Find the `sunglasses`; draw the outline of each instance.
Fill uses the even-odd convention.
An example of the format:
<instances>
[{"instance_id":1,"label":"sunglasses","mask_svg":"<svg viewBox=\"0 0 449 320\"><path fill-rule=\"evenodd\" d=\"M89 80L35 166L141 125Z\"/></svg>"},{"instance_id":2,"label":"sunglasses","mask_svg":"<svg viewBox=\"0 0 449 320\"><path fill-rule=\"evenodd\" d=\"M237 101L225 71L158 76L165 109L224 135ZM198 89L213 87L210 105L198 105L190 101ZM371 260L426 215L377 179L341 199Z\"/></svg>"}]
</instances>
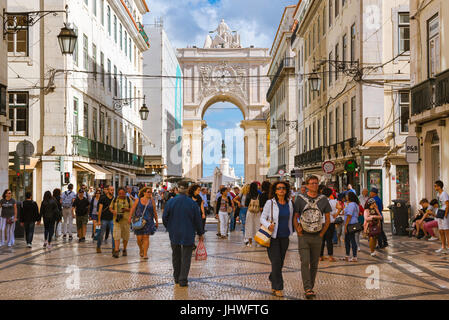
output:
<instances>
[{"instance_id":1,"label":"sunglasses","mask_svg":"<svg viewBox=\"0 0 449 320\"><path fill-rule=\"evenodd\" d=\"M285 187L277 187L276 190L287 190L287 188Z\"/></svg>"}]
</instances>

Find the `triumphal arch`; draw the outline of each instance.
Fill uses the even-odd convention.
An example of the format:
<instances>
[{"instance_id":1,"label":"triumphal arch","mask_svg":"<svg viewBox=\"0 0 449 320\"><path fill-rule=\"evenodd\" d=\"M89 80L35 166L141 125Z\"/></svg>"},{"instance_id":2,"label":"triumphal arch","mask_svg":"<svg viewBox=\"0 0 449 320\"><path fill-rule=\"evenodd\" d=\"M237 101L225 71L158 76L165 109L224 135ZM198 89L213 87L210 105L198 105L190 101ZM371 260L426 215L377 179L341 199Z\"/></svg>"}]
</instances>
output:
<instances>
[{"instance_id":1,"label":"triumphal arch","mask_svg":"<svg viewBox=\"0 0 449 320\"><path fill-rule=\"evenodd\" d=\"M217 29L208 34L202 49L197 47L178 49L178 59L181 65L183 72L183 176L195 180L202 178L202 162L203 130L208 126L203 119L205 112L209 107L218 102L231 102L241 110L244 119L239 126L244 129L245 175L245 182L261 181L268 171L267 144L267 125L266 120L269 116L269 106L266 100L266 95L270 82L266 76L270 62L269 49L264 48L242 47L240 41L240 36L237 31L232 31L223 19Z\"/></svg>"}]
</instances>

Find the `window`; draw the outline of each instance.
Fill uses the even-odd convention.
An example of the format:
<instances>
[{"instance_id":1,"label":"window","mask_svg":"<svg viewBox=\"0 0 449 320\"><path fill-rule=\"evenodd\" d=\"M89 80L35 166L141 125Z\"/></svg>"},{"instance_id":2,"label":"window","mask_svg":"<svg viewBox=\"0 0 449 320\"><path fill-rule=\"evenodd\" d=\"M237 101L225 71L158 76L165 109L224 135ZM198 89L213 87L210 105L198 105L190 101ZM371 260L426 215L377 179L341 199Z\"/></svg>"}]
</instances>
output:
<instances>
[{"instance_id":1,"label":"window","mask_svg":"<svg viewBox=\"0 0 449 320\"><path fill-rule=\"evenodd\" d=\"M332 110L329 114L329 144L333 144L334 143L333 139L334 127L334 120L333 113Z\"/></svg>"},{"instance_id":2,"label":"window","mask_svg":"<svg viewBox=\"0 0 449 320\"><path fill-rule=\"evenodd\" d=\"M308 42L309 46L308 47L308 57L310 57L311 53L312 42L311 41L311 33L309 33Z\"/></svg>"},{"instance_id":3,"label":"window","mask_svg":"<svg viewBox=\"0 0 449 320\"><path fill-rule=\"evenodd\" d=\"M312 44L313 48L315 49L316 44L315 40L316 38L316 24L314 24L313 29Z\"/></svg>"},{"instance_id":4,"label":"window","mask_svg":"<svg viewBox=\"0 0 449 320\"><path fill-rule=\"evenodd\" d=\"M351 138L355 138L356 136L356 98L355 96L351 98Z\"/></svg>"},{"instance_id":5,"label":"window","mask_svg":"<svg viewBox=\"0 0 449 320\"><path fill-rule=\"evenodd\" d=\"M79 103L77 98L74 98L73 103L73 135L77 136L79 135L78 124L78 112L79 108L78 107Z\"/></svg>"},{"instance_id":6,"label":"window","mask_svg":"<svg viewBox=\"0 0 449 320\"><path fill-rule=\"evenodd\" d=\"M355 52L356 48L355 49L356 43L356 26L354 23L351 27L351 62L354 62L356 58L355 56Z\"/></svg>"},{"instance_id":7,"label":"window","mask_svg":"<svg viewBox=\"0 0 449 320\"><path fill-rule=\"evenodd\" d=\"M410 16L408 12L406 13L399 13L399 53L405 52L410 50Z\"/></svg>"},{"instance_id":8,"label":"window","mask_svg":"<svg viewBox=\"0 0 449 320\"><path fill-rule=\"evenodd\" d=\"M129 59L131 63L132 61L132 41L130 36L129 41Z\"/></svg>"},{"instance_id":9,"label":"window","mask_svg":"<svg viewBox=\"0 0 449 320\"><path fill-rule=\"evenodd\" d=\"M119 147L118 138L118 123L116 119L114 122L114 145L117 149Z\"/></svg>"},{"instance_id":10,"label":"window","mask_svg":"<svg viewBox=\"0 0 449 320\"><path fill-rule=\"evenodd\" d=\"M89 112L88 103L84 103L83 116L83 127L84 135L82 135L86 138L89 138L89 129L88 131L89 125Z\"/></svg>"},{"instance_id":11,"label":"window","mask_svg":"<svg viewBox=\"0 0 449 320\"><path fill-rule=\"evenodd\" d=\"M84 65L84 69L87 71L89 71L88 51L88 38L84 33L83 36L83 53Z\"/></svg>"},{"instance_id":12,"label":"window","mask_svg":"<svg viewBox=\"0 0 449 320\"><path fill-rule=\"evenodd\" d=\"M117 18L115 14L114 16L114 40L116 44L117 42Z\"/></svg>"},{"instance_id":13,"label":"window","mask_svg":"<svg viewBox=\"0 0 449 320\"><path fill-rule=\"evenodd\" d=\"M101 79L101 83L104 88L105 76L104 59L104 53L102 52L100 52L100 65Z\"/></svg>"},{"instance_id":14,"label":"window","mask_svg":"<svg viewBox=\"0 0 449 320\"><path fill-rule=\"evenodd\" d=\"M97 137L98 123L98 113L97 108L93 108L93 140L96 141L97 141Z\"/></svg>"},{"instance_id":15,"label":"window","mask_svg":"<svg viewBox=\"0 0 449 320\"><path fill-rule=\"evenodd\" d=\"M126 100L128 98L127 94L128 96L128 83L127 78L125 75L124 84L124 95L123 95Z\"/></svg>"},{"instance_id":16,"label":"window","mask_svg":"<svg viewBox=\"0 0 449 320\"><path fill-rule=\"evenodd\" d=\"M348 117L349 116L348 111L348 105L346 101L344 104L343 102L343 119L342 123L343 131L343 140L347 140L348 139L347 134L347 130L346 126L349 120Z\"/></svg>"},{"instance_id":17,"label":"window","mask_svg":"<svg viewBox=\"0 0 449 320\"><path fill-rule=\"evenodd\" d=\"M97 49L95 44L92 45L93 55L92 59L93 73L94 71L93 75L95 82L97 79Z\"/></svg>"},{"instance_id":18,"label":"window","mask_svg":"<svg viewBox=\"0 0 449 320\"><path fill-rule=\"evenodd\" d=\"M332 21L333 11L333 0L329 0L329 19L328 17L329 21L329 29L332 25Z\"/></svg>"},{"instance_id":19,"label":"window","mask_svg":"<svg viewBox=\"0 0 449 320\"><path fill-rule=\"evenodd\" d=\"M335 80L338 80L339 74L339 66L338 68L339 64L339 44L337 43L335 47L335 62L336 66L335 75Z\"/></svg>"},{"instance_id":20,"label":"window","mask_svg":"<svg viewBox=\"0 0 449 320\"><path fill-rule=\"evenodd\" d=\"M326 146L327 146L327 119L326 115L324 115L322 120L323 128L323 145Z\"/></svg>"},{"instance_id":21,"label":"window","mask_svg":"<svg viewBox=\"0 0 449 320\"><path fill-rule=\"evenodd\" d=\"M7 87L1 84L0 85L0 115L6 116L7 114Z\"/></svg>"},{"instance_id":22,"label":"window","mask_svg":"<svg viewBox=\"0 0 449 320\"><path fill-rule=\"evenodd\" d=\"M345 70L346 68L346 64L347 58L346 54L347 50L347 37L346 33L343 37L342 42L343 47L342 52L342 61L343 61L342 65L342 69Z\"/></svg>"},{"instance_id":23,"label":"window","mask_svg":"<svg viewBox=\"0 0 449 320\"><path fill-rule=\"evenodd\" d=\"M123 96L123 74L124 73L120 72L120 76L119 91L119 98L122 98Z\"/></svg>"},{"instance_id":24,"label":"window","mask_svg":"<svg viewBox=\"0 0 449 320\"><path fill-rule=\"evenodd\" d=\"M308 136L307 138L308 133L308 129L306 127L304 135L304 152L308 151L307 150L307 148Z\"/></svg>"},{"instance_id":25,"label":"window","mask_svg":"<svg viewBox=\"0 0 449 320\"><path fill-rule=\"evenodd\" d=\"M29 111L29 99L28 92L9 92L9 118L11 121L10 133L14 135L28 135L28 127L29 119L28 121Z\"/></svg>"},{"instance_id":26,"label":"window","mask_svg":"<svg viewBox=\"0 0 449 320\"><path fill-rule=\"evenodd\" d=\"M339 13L339 0L335 0L335 17L338 17Z\"/></svg>"},{"instance_id":27,"label":"window","mask_svg":"<svg viewBox=\"0 0 449 320\"><path fill-rule=\"evenodd\" d=\"M323 36L325 35L326 31L326 19L325 21L326 15L326 8L324 8L323 11Z\"/></svg>"},{"instance_id":28,"label":"window","mask_svg":"<svg viewBox=\"0 0 449 320\"><path fill-rule=\"evenodd\" d=\"M120 49L123 50L123 41L122 34L123 30L121 22L120 25L119 31L120 45Z\"/></svg>"},{"instance_id":29,"label":"window","mask_svg":"<svg viewBox=\"0 0 449 320\"><path fill-rule=\"evenodd\" d=\"M16 56L28 56L28 30L27 15L16 15L13 20L8 20L7 27L9 29L16 29L16 31L10 31L13 33L8 33L7 37L8 47L8 51L9 55ZM16 26L16 28L13 27Z\"/></svg>"},{"instance_id":30,"label":"window","mask_svg":"<svg viewBox=\"0 0 449 320\"><path fill-rule=\"evenodd\" d=\"M88 0L84 0L84 3L87 7L88 5Z\"/></svg>"},{"instance_id":31,"label":"window","mask_svg":"<svg viewBox=\"0 0 449 320\"><path fill-rule=\"evenodd\" d=\"M336 143L340 142L340 123L340 107L337 107L335 113L335 124L336 136L335 134L336 139Z\"/></svg>"},{"instance_id":32,"label":"window","mask_svg":"<svg viewBox=\"0 0 449 320\"><path fill-rule=\"evenodd\" d=\"M125 56L127 56L128 52L127 54L128 48L127 42L128 36L127 38L127 33L125 30L124 35L125 33L124 40L125 40L124 43Z\"/></svg>"},{"instance_id":33,"label":"window","mask_svg":"<svg viewBox=\"0 0 449 320\"><path fill-rule=\"evenodd\" d=\"M100 13L101 19L101 23L104 27L104 0L101 0L100 3Z\"/></svg>"},{"instance_id":34,"label":"window","mask_svg":"<svg viewBox=\"0 0 449 320\"><path fill-rule=\"evenodd\" d=\"M400 117L400 132L403 133L408 133L409 131L409 127L410 107L410 98L408 90L407 92L399 92L399 97Z\"/></svg>"},{"instance_id":35,"label":"window","mask_svg":"<svg viewBox=\"0 0 449 320\"><path fill-rule=\"evenodd\" d=\"M108 70L107 68L108 78L108 91L111 92L112 85L111 81L112 83L112 78L111 71L112 73L111 66L111 61L109 58L107 61L107 66Z\"/></svg>"},{"instance_id":36,"label":"window","mask_svg":"<svg viewBox=\"0 0 449 320\"><path fill-rule=\"evenodd\" d=\"M321 130L320 119L318 119L317 122L317 148L321 147Z\"/></svg>"},{"instance_id":37,"label":"window","mask_svg":"<svg viewBox=\"0 0 449 320\"><path fill-rule=\"evenodd\" d=\"M317 42L320 43L320 17L318 17L317 26Z\"/></svg>"},{"instance_id":38,"label":"window","mask_svg":"<svg viewBox=\"0 0 449 320\"><path fill-rule=\"evenodd\" d=\"M314 121L313 126L313 135L312 146L312 150L316 148L316 124Z\"/></svg>"},{"instance_id":39,"label":"window","mask_svg":"<svg viewBox=\"0 0 449 320\"><path fill-rule=\"evenodd\" d=\"M428 21L428 70L429 70L428 74L431 79L433 77L440 72L440 38L439 23L439 19L438 15Z\"/></svg>"},{"instance_id":40,"label":"window","mask_svg":"<svg viewBox=\"0 0 449 320\"><path fill-rule=\"evenodd\" d=\"M107 7L107 20L108 30L108 34L111 35L111 10L109 4Z\"/></svg>"},{"instance_id":41,"label":"window","mask_svg":"<svg viewBox=\"0 0 449 320\"><path fill-rule=\"evenodd\" d=\"M332 84L333 78L332 72L333 74L333 67L331 63L329 63L329 88ZM333 56L332 52L330 52L329 57L329 61L332 61L333 60Z\"/></svg>"},{"instance_id":42,"label":"window","mask_svg":"<svg viewBox=\"0 0 449 320\"><path fill-rule=\"evenodd\" d=\"M105 143L109 145L111 144L112 134L112 129L111 125L112 127L111 118L109 117L107 117L107 130L108 134L107 134Z\"/></svg>"},{"instance_id":43,"label":"window","mask_svg":"<svg viewBox=\"0 0 449 320\"><path fill-rule=\"evenodd\" d=\"M129 83L129 94L130 104L131 110L133 105L132 94L132 85L130 80Z\"/></svg>"},{"instance_id":44,"label":"window","mask_svg":"<svg viewBox=\"0 0 449 320\"><path fill-rule=\"evenodd\" d=\"M93 15L96 16L97 14L97 5L96 1L97 2L96 0L92 0L93 10Z\"/></svg>"},{"instance_id":45,"label":"window","mask_svg":"<svg viewBox=\"0 0 449 320\"><path fill-rule=\"evenodd\" d=\"M73 58L74 65L78 66L78 62L79 58L78 53L78 41L76 41L73 54L72 56ZM74 24L74 31L78 37L78 29Z\"/></svg>"},{"instance_id":46,"label":"window","mask_svg":"<svg viewBox=\"0 0 449 320\"><path fill-rule=\"evenodd\" d=\"M105 139L104 140L105 134L105 114L104 112L100 112L100 136L99 138L100 142L104 143Z\"/></svg>"},{"instance_id":47,"label":"window","mask_svg":"<svg viewBox=\"0 0 449 320\"><path fill-rule=\"evenodd\" d=\"M118 95L118 90L117 73L117 69L115 65L114 66L114 89L113 93L114 91L114 96L117 97Z\"/></svg>"}]
</instances>

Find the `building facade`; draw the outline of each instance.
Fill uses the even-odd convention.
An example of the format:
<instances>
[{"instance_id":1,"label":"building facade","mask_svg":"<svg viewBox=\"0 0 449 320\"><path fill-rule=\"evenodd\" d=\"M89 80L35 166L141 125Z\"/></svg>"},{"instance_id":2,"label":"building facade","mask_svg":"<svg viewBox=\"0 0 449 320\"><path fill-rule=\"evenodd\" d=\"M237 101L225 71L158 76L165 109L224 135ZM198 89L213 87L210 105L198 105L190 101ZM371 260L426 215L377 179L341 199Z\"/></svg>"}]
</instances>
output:
<instances>
[{"instance_id":1,"label":"building facade","mask_svg":"<svg viewBox=\"0 0 449 320\"><path fill-rule=\"evenodd\" d=\"M442 180L445 185L449 184L449 155L447 151L448 145L443 142L449 140L449 131L448 114L449 108L449 37L445 24L448 20L449 2L442 0L427 1L415 0L410 0L411 29L411 81L412 85L411 92L411 108L410 137L418 137L419 162L410 164L410 178L411 204L413 209L419 208L419 200L425 197L429 200L435 198L434 184L435 180Z\"/></svg>"},{"instance_id":2,"label":"building facade","mask_svg":"<svg viewBox=\"0 0 449 320\"><path fill-rule=\"evenodd\" d=\"M52 10L64 10L66 4L69 9L68 21L77 33L78 39L73 55L62 55L58 45L57 35L65 20L65 15L48 15L32 26L23 25L18 32L8 37L8 62L10 70L9 76L11 84L8 90L9 98L9 116L11 120L9 150L13 152L20 141L29 140L35 147L35 152L25 172L29 177L24 189L33 192L34 199L40 200L45 191L63 187L70 181L77 188L82 184L97 186L111 184L116 187L135 183L136 174L144 170L144 165L141 148L144 138L141 119L138 112L142 102L142 77L129 77L143 72L142 53L148 49L149 42L141 24L143 14L149 11L144 0L127 1L109 0L77 0L55 1L38 1L16 2L8 7L9 12L22 12ZM23 182L15 178L15 173L10 171L9 184L13 190L23 190L17 186Z\"/></svg>"},{"instance_id":3,"label":"building facade","mask_svg":"<svg viewBox=\"0 0 449 320\"><path fill-rule=\"evenodd\" d=\"M144 53L144 75L157 75L162 77L145 77L144 82L144 92L150 112L149 120L143 122L143 130L152 142L148 145L144 145L143 150L147 172L144 182L160 183L169 178L182 177L182 115L183 111L182 76L182 71L176 55L176 51L172 46L164 29L163 23L160 19L153 25L147 25L145 29L151 40L151 48Z\"/></svg>"},{"instance_id":4,"label":"building facade","mask_svg":"<svg viewBox=\"0 0 449 320\"><path fill-rule=\"evenodd\" d=\"M8 44L6 39L3 36L0 40L0 192L2 192L8 188L8 176L9 152L8 148L9 142L9 125L7 105L8 70L7 64L8 60L7 58L8 54ZM0 11L2 12L6 11L7 1L2 1L0 4ZM4 33L3 24L0 27L2 34Z\"/></svg>"},{"instance_id":5,"label":"building facade","mask_svg":"<svg viewBox=\"0 0 449 320\"><path fill-rule=\"evenodd\" d=\"M267 94L267 101L270 105L270 168L267 175L269 179L277 179L282 176L289 175L294 166L294 159L296 152L296 135L298 127L298 115L296 105L296 88L297 78L295 74L295 63L294 54L291 47L292 28L294 23L293 16L296 6L292 5L285 8L270 53L272 60L267 74L271 82Z\"/></svg>"},{"instance_id":6,"label":"building facade","mask_svg":"<svg viewBox=\"0 0 449 320\"><path fill-rule=\"evenodd\" d=\"M320 176L323 181L333 181L340 191L349 183L356 189L377 187L387 205L393 194L391 190L397 187L390 182L396 175L396 165L405 165L405 154L401 152L407 132L401 129L399 124L401 105L407 103L406 95L409 87L409 51L408 0L387 1L367 0L368 1L338 0L319 1L309 0L299 2L294 17L297 22L294 40L292 44L298 60L297 73L301 73L302 86L298 89L300 97L300 122L298 136L298 154L295 159L295 167L301 171L301 176L312 174ZM311 76L320 78L319 90L313 90ZM322 167L325 162L330 162L330 173L326 175ZM403 170L406 179L408 185L408 170ZM406 129L408 121L406 116L403 128ZM386 160L387 152L390 158Z\"/></svg>"}]
</instances>

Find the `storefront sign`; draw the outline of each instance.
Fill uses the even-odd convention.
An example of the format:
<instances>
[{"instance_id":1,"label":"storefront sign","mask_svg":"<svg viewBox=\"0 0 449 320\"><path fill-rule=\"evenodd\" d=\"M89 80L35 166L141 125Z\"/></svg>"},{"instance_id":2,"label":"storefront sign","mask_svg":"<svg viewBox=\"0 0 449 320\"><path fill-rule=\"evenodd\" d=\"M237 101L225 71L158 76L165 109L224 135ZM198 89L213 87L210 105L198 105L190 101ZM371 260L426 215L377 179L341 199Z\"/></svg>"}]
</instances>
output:
<instances>
[{"instance_id":1,"label":"storefront sign","mask_svg":"<svg viewBox=\"0 0 449 320\"><path fill-rule=\"evenodd\" d=\"M331 161L327 161L323 163L322 167L323 171L327 174L330 174L334 172L335 170L335 164Z\"/></svg>"},{"instance_id":2,"label":"storefront sign","mask_svg":"<svg viewBox=\"0 0 449 320\"><path fill-rule=\"evenodd\" d=\"M419 161L419 141L418 137L407 137L406 140L406 161L409 163L418 163Z\"/></svg>"}]
</instances>

